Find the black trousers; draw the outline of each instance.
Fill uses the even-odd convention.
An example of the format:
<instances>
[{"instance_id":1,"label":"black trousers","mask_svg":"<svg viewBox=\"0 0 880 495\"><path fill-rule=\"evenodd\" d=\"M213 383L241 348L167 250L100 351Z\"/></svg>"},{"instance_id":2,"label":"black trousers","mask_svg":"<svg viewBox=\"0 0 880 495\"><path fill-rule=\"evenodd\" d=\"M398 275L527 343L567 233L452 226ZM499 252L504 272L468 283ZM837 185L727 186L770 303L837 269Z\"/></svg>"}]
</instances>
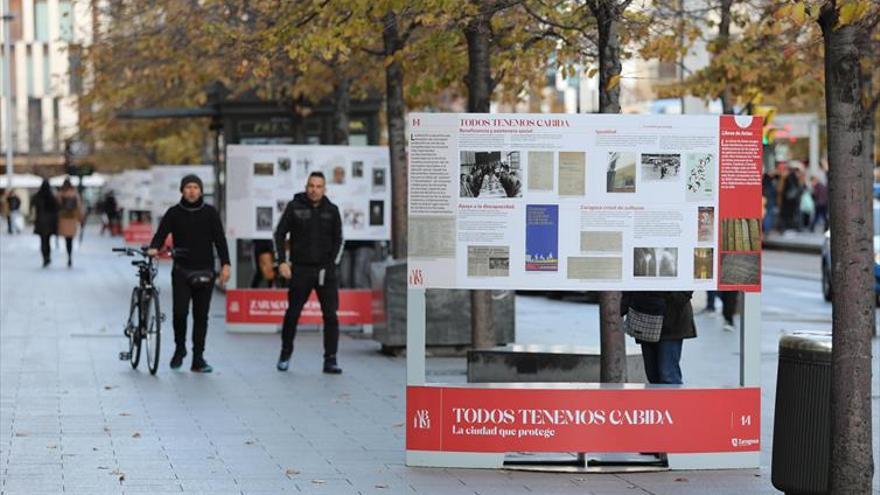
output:
<instances>
[{"instance_id":1,"label":"black trousers","mask_svg":"<svg viewBox=\"0 0 880 495\"><path fill-rule=\"evenodd\" d=\"M292 278L289 285L288 300L288 306L284 318L282 330L282 358L288 359L293 351L293 342L296 335L298 320L312 290L316 291L323 315L324 358L335 357L338 349L339 333L339 327L337 313L339 301L338 294L338 283L335 266L325 266L324 283L320 285L319 275L322 267L317 266L297 265L292 268Z\"/></svg>"},{"instance_id":2,"label":"black trousers","mask_svg":"<svg viewBox=\"0 0 880 495\"><path fill-rule=\"evenodd\" d=\"M192 302L193 324L192 342L194 356L200 356L204 352L208 321L208 316L213 289L212 285L203 289L192 289L182 274L176 270L172 270L173 323L175 343L178 348L185 348L186 343L187 323L190 304Z\"/></svg>"},{"instance_id":3,"label":"black trousers","mask_svg":"<svg viewBox=\"0 0 880 495\"><path fill-rule=\"evenodd\" d=\"M73 241L73 237L65 237L65 242L67 254L69 259L72 257Z\"/></svg>"},{"instance_id":4,"label":"black trousers","mask_svg":"<svg viewBox=\"0 0 880 495\"><path fill-rule=\"evenodd\" d=\"M53 234L40 234L41 247L41 251L44 263L48 263L51 258L51 252L50 239Z\"/></svg>"},{"instance_id":5,"label":"black trousers","mask_svg":"<svg viewBox=\"0 0 880 495\"><path fill-rule=\"evenodd\" d=\"M720 292L722 303L722 312L725 322L733 324L733 319L737 309L739 292L735 291L727 291L723 292Z\"/></svg>"}]
</instances>

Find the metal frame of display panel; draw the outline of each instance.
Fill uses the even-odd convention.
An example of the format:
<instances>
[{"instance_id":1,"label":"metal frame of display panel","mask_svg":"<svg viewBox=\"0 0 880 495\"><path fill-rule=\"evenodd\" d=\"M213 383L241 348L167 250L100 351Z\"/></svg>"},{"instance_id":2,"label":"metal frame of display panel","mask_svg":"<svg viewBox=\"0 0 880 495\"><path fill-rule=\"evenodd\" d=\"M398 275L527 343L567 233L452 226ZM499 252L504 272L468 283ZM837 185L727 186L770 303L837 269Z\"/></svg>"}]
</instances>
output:
<instances>
[{"instance_id":1,"label":"metal frame of display panel","mask_svg":"<svg viewBox=\"0 0 880 495\"><path fill-rule=\"evenodd\" d=\"M407 370L407 386L450 386L442 383L426 383L426 308L425 289L409 288L407 292L407 337L406 348ZM756 292L745 292L741 317L739 375L739 387L760 388L760 336L761 294ZM445 452L406 450L406 465L416 467L436 467L500 469L504 467L505 453ZM749 452L713 452L693 454L681 454L671 453L667 455L669 470L756 468L760 467L760 451ZM518 389L517 383L493 384L494 388ZM644 389L650 389L653 385L645 384ZM465 389L469 385L454 385ZM686 384L677 388L689 388ZM586 388L583 393L591 393ZM664 388L672 387L664 384Z\"/></svg>"}]
</instances>

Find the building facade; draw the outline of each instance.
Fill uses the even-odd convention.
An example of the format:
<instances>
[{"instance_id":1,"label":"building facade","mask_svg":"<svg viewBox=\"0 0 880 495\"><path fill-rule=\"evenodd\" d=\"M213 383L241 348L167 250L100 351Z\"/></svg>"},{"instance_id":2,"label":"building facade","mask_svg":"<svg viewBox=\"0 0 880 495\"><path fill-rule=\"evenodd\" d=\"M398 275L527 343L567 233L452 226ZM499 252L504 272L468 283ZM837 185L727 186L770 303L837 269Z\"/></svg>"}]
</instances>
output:
<instances>
[{"instance_id":1,"label":"building facade","mask_svg":"<svg viewBox=\"0 0 880 495\"><path fill-rule=\"evenodd\" d=\"M6 0L9 4L9 14L14 18L0 25L0 32L4 37L8 26L12 47L10 58L11 94L11 109L4 88L0 84L0 131L6 123L6 113L11 111L13 118L13 147L17 163L21 160L30 165L56 165L62 162L65 140L77 138L79 116L78 96L82 91L82 79L78 76L83 48L92 37L91 7L89 0ZM0 132L1 149L6 152L5 132ZM0 55L7 56L0 42Z\"/></svg>"}]
</instances>

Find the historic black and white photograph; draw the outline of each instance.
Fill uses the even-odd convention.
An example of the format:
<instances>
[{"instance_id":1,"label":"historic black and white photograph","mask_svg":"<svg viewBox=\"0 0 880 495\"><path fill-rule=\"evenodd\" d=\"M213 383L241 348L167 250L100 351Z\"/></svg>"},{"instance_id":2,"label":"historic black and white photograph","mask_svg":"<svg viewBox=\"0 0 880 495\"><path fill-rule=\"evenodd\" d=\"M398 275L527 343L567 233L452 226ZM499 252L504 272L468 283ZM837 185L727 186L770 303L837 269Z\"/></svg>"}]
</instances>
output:
<instances>
[{"instance_id":1,"label":"historic black and white photograph","mask_svg":"<svg viewBox=\"0 0 880 495\"><path fill-rule=\"evenodd\" d=\"M385 191L386 185L386 168L374 168L372 171L372 192L381 192Z\"/></svg>"},{"instance_id":2,"label":"historic black and white photograph","mask_svg":"<svg viewBox=\"0 0 880 495\"><path fill-rule=\"evenodd\" d=\"M273 207L256 207L256 227L258 231L272 231L274 226L273 217Z\"/></svg>"},{"instance_id":3,"label":"historic black and white photograph","mask_svg":"<svg viewBox=\"0 0 880 495\"><path fill-rule=\"evenodd\" d=\"M286 157L281 157L283 158L278 158L277 162L279 170L286 172L290 170L291 166L291 161L290 159Z\"/></svg>"},{"instance_id":4,"label":"historic black and white photograph","mask_svg":"<svg viewBox=\"0 0 880 495\"><path fill-rule=\"evenodd\" d=\"M369 222L370 226L379 226L384 225L384 214L385 206L384 201L380 200L371 200L369 204L370 212L369 218Z\"/></svg>"},{"instance_id":5,"label":"historic black and white photograph","mask_svg":"<svg viewBox=\"0 0 880 495\"><path fill-rule=\"evenodd\" d=\"M364 173L364 165L363 161L353 161L352 164L352 175L351 173L352 178L362 178Z\"/></svg>"},{"instance_id":6,"label":"historic black and white photograph","mask_svg":"<svg viewBox=\"0 0 880 495\"><path fill-rule=\"evenodd\" d=\"M646 182L663 181L673 181L678 180L681 176L681 156L678 154L641 154L641 180Z\"/></svg>"},{"instance_id":7,"label":"historic black and white photograph","mask_svg":"<svg viewBox=\"0 0 880 495\"><path fill-rule=\"evenodd\" d=\"M635 277L677 277L678 273L678 249L673 247L636 247L634 250L633 264Z\"/></svg>"},{"instance_id":8,"label":"historic black and white photograph","mask_svg":"<svg viewBox=\"0 0 880 495\"><path fill-rule=\"evenodd\" d=\"M460 151L460 197L471 198L517 198L522 197L522 166L519 152L483 151Z\"/></svg>"}]
</instances>

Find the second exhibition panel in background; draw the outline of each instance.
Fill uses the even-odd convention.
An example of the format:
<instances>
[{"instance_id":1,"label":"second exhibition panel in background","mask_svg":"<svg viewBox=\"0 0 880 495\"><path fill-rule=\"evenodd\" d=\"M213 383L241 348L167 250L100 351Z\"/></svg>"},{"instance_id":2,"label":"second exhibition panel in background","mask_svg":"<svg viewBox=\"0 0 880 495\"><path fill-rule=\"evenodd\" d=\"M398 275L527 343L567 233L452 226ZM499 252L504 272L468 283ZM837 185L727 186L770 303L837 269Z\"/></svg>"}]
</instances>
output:
<instances>
[{"instance_id":1,"label":"second exhibition panel in background","mask_svg":"<svg viewBox=\"0 0 880 495\"><path fill-rule=\"evenodd\" d=\"M338 206L343 220L343 237L347 240L390 240L390 179L387 147L373 146L229 145L227 149L227 232L231 238L270 239L286 204L299 192L303 192L310 172L319 171L326 177L326 196Z\"/></svg>"}]
</instances>

